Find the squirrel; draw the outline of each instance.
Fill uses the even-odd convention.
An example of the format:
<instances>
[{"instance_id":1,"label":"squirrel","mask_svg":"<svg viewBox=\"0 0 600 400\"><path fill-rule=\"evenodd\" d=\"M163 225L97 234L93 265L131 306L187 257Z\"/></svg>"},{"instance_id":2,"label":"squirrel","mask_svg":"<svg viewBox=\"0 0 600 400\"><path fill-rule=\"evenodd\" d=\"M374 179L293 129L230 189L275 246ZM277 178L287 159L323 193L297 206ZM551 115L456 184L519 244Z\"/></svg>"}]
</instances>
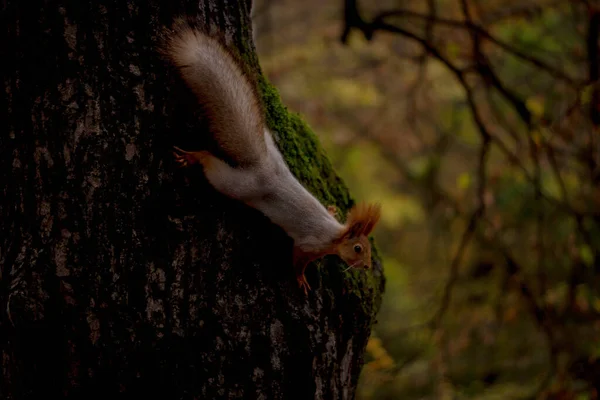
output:
<instances>
[{"instance_id":1,"label":"squirrel","mask_svg":"<svg viewBox=\"0 0 600 400\"><path fill-rule=\"evenodd\" d=\"M325 207L299 182L291 172L277 147L265 122L265 115L256 85L245 71L234 54L218 40L180 21L164 37L161 52L178 70L184 82L196 97L207 119L208 128L221 151L231 160L225 160L208 151L186 151L174 146L173 155L180 168L198 164L202 166L207 180L216 190L229 197L240 201L262 212L270 221L283 229L293 240L293 260L296 278L299 287L306 294L311 289L304 275L305 269L310 262L330 254L338 255L351 268L371 269L371 247L368 236L380 219L380 204L357 204L350 210L344 224L340 223L335 217L336 210L334 206Z\"/></svg>"}]
</instances>

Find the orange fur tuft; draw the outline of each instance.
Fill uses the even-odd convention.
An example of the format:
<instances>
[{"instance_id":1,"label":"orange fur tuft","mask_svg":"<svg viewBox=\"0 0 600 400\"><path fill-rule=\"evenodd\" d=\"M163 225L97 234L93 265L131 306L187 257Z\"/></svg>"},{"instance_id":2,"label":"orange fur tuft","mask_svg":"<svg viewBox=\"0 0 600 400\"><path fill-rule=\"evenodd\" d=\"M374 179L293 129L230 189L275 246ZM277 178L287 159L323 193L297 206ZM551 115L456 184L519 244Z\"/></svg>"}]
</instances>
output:
<instances>
[{"instance_id":1,"label":"orange fur tuft","mask_svg":"<svg viewBox=\"0 0 600 400\"><path fill-rule=\"evenodd\" d=\"M348 214L347 220L345 226L345 231L342 237L357 237L363 235L367 236L372 231L379 220L381 215L381 207L379 203L371 204L362 203L353 207Z\"/></svg>"}]
</instances>

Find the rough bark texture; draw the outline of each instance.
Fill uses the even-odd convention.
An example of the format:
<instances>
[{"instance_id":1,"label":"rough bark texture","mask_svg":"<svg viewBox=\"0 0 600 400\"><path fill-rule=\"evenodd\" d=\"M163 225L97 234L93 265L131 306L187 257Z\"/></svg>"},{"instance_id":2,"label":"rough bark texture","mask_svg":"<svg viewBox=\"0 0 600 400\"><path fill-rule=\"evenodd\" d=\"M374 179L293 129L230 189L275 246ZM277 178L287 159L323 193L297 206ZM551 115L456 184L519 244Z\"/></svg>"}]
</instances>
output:
<instances>
[{"instance_id":1,"label":"rough bark texture","mask_svg":"<svg viewBox=\"0 0 600 400\"><path fill-rule=\"evenodd\" d=\"M132 398L133 394L166 399L217 398L353 398L362 358L379 303L384 282L378 259L373 272L345 271L334 257L309 268L306 276L313 289L307 299L297 287L291 270L291 239L257 212L215 192L203 179L201 170L178 171L170 153L172 144L191 147L204 140L192 103L172 72L155 53L158 31L178 14L198 15L199 21L222 31L251 69L260 74L251 38L248 3L209 1L196 2L143 0L127 1L7 1L0 5L0 63L3 93L0 97L0 308L1 398ZM270 124L293 172L323 201L345 210L352 202L309 129L298 117L287 112L272 87L260 76L261 89Z\"/></svg>"}]
</instances>

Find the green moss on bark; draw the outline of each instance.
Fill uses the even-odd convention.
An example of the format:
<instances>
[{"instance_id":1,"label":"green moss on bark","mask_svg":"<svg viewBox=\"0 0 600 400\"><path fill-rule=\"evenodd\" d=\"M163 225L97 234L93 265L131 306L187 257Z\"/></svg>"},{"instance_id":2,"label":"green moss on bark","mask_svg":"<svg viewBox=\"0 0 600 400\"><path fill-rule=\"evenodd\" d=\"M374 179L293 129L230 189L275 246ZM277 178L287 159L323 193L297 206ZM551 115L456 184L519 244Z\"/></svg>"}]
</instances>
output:
<instances>
[{"instance_id":1,"label":"green moss on bark","mask_svg":"<svg viewBox=\"0 0 600 400\"><path fill-rule=\"evenodd\" d=\"M324 205L335 205L344 215L354 205L354 201L342 179L336 174L325 152L314 133L300 115L291 112L283 105L277 90L264 77L260 75L259 84L266 113L267 124L274 136L275 140L291 171L309 191L315 195ZM343 272L347 267L338 257L329 257L326 262L318 262L321 276L327 288L335 282L343 282L345 287L341 289L361 299L360 303L363 313L371 316L371 323L375 320L375 316L380 306L384 283L381 260L373 241L371 240L373 249L373 263L374 267L372 271L355 270L351 269ZM343 280L336 276L341 273Z\"/></svg>"},{"instance_id":2,"label":"green moss on bark","mask_svg":"<svg viewBox=\"0 0 600 400\"><path fill-rule=\"evenodd\" d=\"M301 117L288 111L281 101L277 90L267 82L265 78L261 76L259 83L265 107L268 127L273 132L276 142L293 174L325 205L333 204L342 210L347 210L353 203L345 184L335 173L330 162L323 149L320 145L316 136Z\"/></svg>"}]
</instances>

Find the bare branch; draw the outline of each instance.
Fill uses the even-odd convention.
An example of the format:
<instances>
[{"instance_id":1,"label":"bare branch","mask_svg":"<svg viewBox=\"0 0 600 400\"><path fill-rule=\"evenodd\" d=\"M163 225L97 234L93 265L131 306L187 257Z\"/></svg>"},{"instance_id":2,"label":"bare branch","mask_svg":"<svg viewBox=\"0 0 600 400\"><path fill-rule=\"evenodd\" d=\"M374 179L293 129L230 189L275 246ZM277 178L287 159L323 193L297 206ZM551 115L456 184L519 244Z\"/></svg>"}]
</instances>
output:
<instances>
[{"instance_id":1,"label":"bare branch","mask_svg":"<svg viewBox=\"0 0 600 400\"><path fill-rule=\"evenodd\" d=\"M600 6L595 7L591 5L587 8L589 8L590 17L588 26L587 41L586 40L589 65L589 82L594 83L600 81L600 54L598 46L598 42L600 35ZM596 85L592 91L592 99L590 105L590 117L594 126L600 126L600 90L597 85Z\"/></svg>"},{"instance_id":2,"label":"bare branch","mask_svg":"<svg viewBox=\"0 0 600 400\"><path fill-rule=\"evenodd\" d=\"M377 28L379 24L384 23L387 18L392 17L409 17L424 20L430 20L438 24L453 27L459 29L474 30L483 38L502 49L528 63L546 72L552 76L571 85L576 85L576 81L564 72L552 66L541 60L536 58L525 52L520 50L509 44L498 39L479 25L474 24L468 25L463 21L440 18L432 18L426 15L407 10L392 10L379 13L373 20L368 29L369 37L372 37L373 33ZM361 29L358 24L353 26L359 29L364 30L366 23L361 18Z\"/></svg>"},{"instance_id":3,"label":"bare branch","mask_svg":"<svg viewBox=\"0 0 600 400\"><path fill-rule=\"evenodd\" d=\"M487 179L486 178L487 161L490 145L490 136L483 136L483 141L480 148L480 153L478 169L478 190L477 188L478 204L476 210L472 213L462 237L456 253L451 263L449 277L444 288L440 307L432 319L432 327L438 327L445 313L449 307L451 299L452 291L458 279L459 268L466 249L472 238L477 228L478 223L485 212L485 192Z\"/></svg>"}]
</instances>

